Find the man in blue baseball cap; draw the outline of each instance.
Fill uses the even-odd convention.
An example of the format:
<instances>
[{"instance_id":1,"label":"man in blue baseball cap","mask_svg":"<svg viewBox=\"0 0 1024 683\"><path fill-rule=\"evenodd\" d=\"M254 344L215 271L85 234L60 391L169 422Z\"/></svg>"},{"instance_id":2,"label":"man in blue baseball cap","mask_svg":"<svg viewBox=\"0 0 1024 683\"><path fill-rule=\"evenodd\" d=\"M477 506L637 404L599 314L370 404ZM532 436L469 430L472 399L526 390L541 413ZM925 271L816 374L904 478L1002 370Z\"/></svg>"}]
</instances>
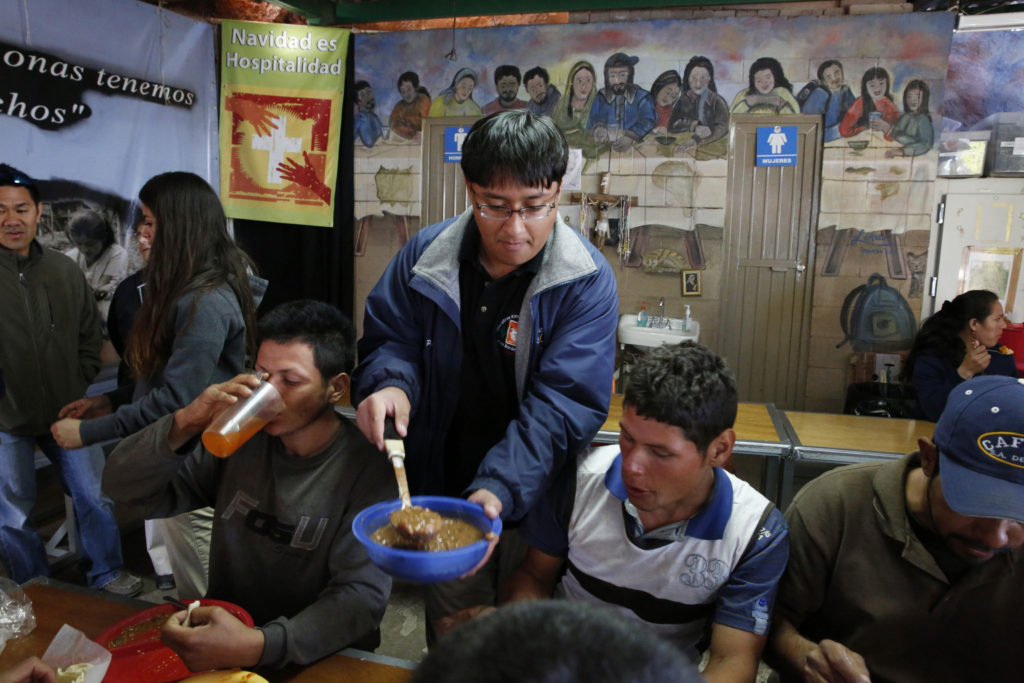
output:
<instances>
[{"instance_id":1,"label":"man in blue baseball cap","mask_svg":"<svg viewBox=\"0 0 1024 683\"><path fill-rule=\"evenodd\" d=\"M919 450L895 462L858 464L833 470L805 486L785 514L790 528L790 559L779 590L769 652L785 680L862 682L873 681L1020 681L1022 657L1013 641L1024 628L1024 446L1024 381L1002 376L980 376L962 383L952 392L934 431L934 441L919 439Z\"/></svg>"}]
</instances>

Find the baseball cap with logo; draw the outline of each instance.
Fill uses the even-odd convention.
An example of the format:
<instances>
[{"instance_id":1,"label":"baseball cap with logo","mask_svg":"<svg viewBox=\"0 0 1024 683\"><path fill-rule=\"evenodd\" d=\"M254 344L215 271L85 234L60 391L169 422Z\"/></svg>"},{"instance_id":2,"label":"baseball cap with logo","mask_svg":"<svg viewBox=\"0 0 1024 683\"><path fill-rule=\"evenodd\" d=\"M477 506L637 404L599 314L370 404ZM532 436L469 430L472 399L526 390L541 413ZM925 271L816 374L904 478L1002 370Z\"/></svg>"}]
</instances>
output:
<instances>
[{"instance_id":1,"label":"baseball cap with logo","mask_svg":"<svg viewBox=\"0 0 1024 683\"><path fill-rule=\"evenodd\" d=\"M944 496L949 506L960 515L1015 520L1024 523L1024 380L1003 376L979 376L962 383L952 391L934 432L934 441L939 450L941 483Z\"/></svg>"}]
</instances>

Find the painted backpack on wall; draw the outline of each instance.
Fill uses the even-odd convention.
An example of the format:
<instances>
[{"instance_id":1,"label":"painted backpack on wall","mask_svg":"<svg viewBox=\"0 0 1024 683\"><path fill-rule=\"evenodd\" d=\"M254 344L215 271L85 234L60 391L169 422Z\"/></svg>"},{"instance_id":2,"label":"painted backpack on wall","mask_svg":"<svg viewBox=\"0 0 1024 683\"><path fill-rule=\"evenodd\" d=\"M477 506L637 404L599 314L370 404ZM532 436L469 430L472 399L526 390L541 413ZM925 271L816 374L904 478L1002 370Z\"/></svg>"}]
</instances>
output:
<instances>
[{"instance_id":1,"label":"painted backpack on wall","mask_svg":"<svg viewBox=\"0 0 1024 683\"><path fill-rule=\"evenodd\" d=\"M916 319L908 303L898 290L887 285L884 277L876 272L868 277L868 282L853 289L846 297L842 306L840 317L844 338L835 348L841 347L849 341L854 351L887 352L910 349L917 329Z\"/></svg>"}]
</instances>

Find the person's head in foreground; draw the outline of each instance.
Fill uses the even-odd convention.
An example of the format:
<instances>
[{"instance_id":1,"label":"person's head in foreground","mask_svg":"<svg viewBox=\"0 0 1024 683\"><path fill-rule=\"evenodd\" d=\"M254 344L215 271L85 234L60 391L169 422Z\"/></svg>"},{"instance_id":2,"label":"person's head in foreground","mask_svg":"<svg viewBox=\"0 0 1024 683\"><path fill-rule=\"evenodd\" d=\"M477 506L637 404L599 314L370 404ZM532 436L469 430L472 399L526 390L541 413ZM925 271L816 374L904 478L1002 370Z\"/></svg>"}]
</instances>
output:
<instances>
[{"instance_id":1,"label":"person's head in foreground","mask_svg":"<svg viewBox=\"0 0 1024 683\"><path fill-rule=\"evenodd\" d=\"M922 521L941 537L952 552L969 563L979 563L1024 544L1024 402L1024 381L1004 376L980 376L963 383L952 391L934 432L934 446L921 449L922 469L927 478Z\"/></svg>"},{"instance_id":2,"label":"person's head in foreground","mask_svg":"<svg viewBox=\"0 0 1024 683\"><path fill-rule=\"evenodd\" d=\"M692 664L671 644L602 608L578 602L551 600L521 602L504 606L486 616L463 625L439 640L413 674L412 683L501 683L513 681L528 681L532 683L697 683L701 680Z\"/></svg>"},{"instance_id":3,"label":"person's head in foreground","mask_svg":"<svg viewBox=\"0 0 1024 683\"><path fill-rule=\"evenodd\" d=\"M733 426L737 411L736 381L722 359L705 347L690 341L675 345L663 345L647 353L631 370L623 401L619 443L622 455L622 476L631 502L645 520L645 529L691 517L710 494L714 480L713 468L726 462L736 441Z\"/></svg>"},{"instance_id":4,"label":"person's head in foreground","mask_svg":"<svg viewBox=\"0 0 1024 683\"><path fill-rule=\"evenodd\" d=\"M281 437L293 434L323 418L333 416L333 406L349 389L349 375L355 364L354 329L349 319L335 307L327 303L313 300L302 300L280 304L260 319L258 329L260 343L255 369L269 374L267 379L280 393L285 405L284 411L268 423L264 430L268 434Z\"/></svg>"},{"instance_id":5,"label":"person's head in foreground","mask_svg":"<svg viewBox=\"0 0 1024 683\"><path fill-rule=\"evenodd\" d=\"M534 115L525 109L492 114L476 122L465 139L461 164L481 239L481 261L493 277L500 277L526 263L540 252L546 243L556 221L561 182L568 163L568 146L563 135L549 117Z\"/></svg>"}]
</instances>

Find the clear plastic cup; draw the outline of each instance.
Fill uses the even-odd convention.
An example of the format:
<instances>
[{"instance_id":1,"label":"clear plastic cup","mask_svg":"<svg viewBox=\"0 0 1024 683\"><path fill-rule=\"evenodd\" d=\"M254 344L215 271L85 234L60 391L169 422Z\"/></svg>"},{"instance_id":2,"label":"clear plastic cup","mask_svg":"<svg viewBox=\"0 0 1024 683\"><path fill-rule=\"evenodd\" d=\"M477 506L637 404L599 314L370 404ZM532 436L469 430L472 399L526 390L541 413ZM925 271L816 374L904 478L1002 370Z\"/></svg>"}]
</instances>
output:
<instances>
[{"instance_id":1,"label":"clear plastic cup","mask_svg":"<svg viewBox=\"0 0 1024 683\"><path fill-rule=\"evenodd\" d=\"M228 407L215 418L202 434L202 442L206 449L217 457L228 457L272 419L283 411L284 403L279 393L273 385L266 381L262 381L248 398L242 399Z\"/></svg>"}]
</instances>

